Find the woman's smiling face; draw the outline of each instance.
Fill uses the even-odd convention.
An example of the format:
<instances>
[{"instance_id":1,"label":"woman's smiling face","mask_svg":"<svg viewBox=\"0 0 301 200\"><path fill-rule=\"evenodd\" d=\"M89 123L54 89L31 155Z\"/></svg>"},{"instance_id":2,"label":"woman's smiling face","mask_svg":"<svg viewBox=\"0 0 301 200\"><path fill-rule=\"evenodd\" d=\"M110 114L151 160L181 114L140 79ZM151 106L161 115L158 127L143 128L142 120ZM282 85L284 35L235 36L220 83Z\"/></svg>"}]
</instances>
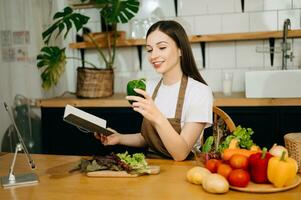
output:
<instances>
[{"instance_id":1,"label":"woman's smiling face","mask_svg":"<svg viewBox=\"0 0 301 200\"><path fill-rule=\"evenodd\" d=\"M163 74L165 74L172 71L181 69L180 68L180 61L181 51L177 46L175 42L169 36L162 32L158 30L156 30L151 33L148 36L146 40L146 50L148 53L148 59L158 73Z\"/></svg>"}]
</instances>

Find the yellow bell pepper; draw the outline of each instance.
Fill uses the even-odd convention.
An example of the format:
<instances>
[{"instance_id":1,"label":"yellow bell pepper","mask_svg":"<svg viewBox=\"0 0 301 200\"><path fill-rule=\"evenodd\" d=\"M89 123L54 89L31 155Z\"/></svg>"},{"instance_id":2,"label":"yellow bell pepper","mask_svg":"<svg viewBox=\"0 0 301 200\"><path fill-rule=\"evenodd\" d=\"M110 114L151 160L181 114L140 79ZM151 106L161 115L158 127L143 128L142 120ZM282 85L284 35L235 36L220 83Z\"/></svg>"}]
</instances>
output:
<instances>
[{"instance_id":1,"label":"yellow bell pepper","mask_svg":"<svg viewBox=\"0 0 301 200\"><path fill-rule=\"evenodd\" d=\"M275 187L282 187L290 185L294 180L297 173L297 163L294 159L289 157L285 159L285 155L286 153L284 150L281 156L282 157L273 157L269 160L268 165L267 173L268 179Z\"/></svg>"}]
</instances>

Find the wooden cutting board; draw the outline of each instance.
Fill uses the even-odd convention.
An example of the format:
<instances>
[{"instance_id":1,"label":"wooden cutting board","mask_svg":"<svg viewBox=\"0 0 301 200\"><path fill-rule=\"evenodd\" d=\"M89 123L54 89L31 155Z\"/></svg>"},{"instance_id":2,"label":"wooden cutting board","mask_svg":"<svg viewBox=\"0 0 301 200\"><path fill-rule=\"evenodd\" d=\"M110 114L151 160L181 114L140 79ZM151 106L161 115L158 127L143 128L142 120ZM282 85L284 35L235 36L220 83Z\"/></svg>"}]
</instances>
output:
<instances>
[{"instance_id":1,"label":"wooden cutting board","mask_svg":"<svg viewBox=\"0 0 301 200\"><path fill-rule=\"evenodd\" d=\"M90 172L86 173L87 176L92 177L137 177L141 175L136 174L130 174L125 171L117 171L105 170L102 170L98 171ZM150 173L148 174L152 175L159 174L160 172L160 166L152 165L150 165Z\"/></svg>"}]
</instances>

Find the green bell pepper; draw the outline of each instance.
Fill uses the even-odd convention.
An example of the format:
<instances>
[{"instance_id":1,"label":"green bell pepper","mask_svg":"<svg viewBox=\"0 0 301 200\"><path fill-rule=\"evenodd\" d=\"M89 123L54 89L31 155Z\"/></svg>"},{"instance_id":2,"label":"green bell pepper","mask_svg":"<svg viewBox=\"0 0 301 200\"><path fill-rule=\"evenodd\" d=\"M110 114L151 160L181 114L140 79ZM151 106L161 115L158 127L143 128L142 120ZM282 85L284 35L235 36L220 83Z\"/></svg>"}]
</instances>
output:
<instances>
[{"instance_id":1,"label":"green bell pepper","mask_svg":"<svg viewBox=\"0 0 301 200\"><path fill-rule=\"evenodd\" d=\"M127 83L127 95L130 96L139 96L143 97L143 96L135 92L134 89L136 88L144 90L146 90L145 80L146 79L142 78L138 80L132 80ZM132 104L134 102L131 100L128 101Z\"/></svg>"}]
</instances>

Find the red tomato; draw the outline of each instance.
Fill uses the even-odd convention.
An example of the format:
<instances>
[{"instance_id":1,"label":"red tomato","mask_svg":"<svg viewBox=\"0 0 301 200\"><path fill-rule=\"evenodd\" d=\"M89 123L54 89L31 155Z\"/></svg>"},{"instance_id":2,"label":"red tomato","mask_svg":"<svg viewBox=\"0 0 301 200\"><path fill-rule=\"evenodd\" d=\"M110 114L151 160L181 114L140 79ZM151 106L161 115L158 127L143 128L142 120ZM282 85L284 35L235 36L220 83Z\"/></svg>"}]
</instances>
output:
<instances>
[{"instance_id":1,"label":"red tomato","mask_svg":"<svg viewBox=\"0 0 301 200\"><path fill-rule=\"evenodd\" d=\"M223 176L227 179L229 175L232 170L231 166L227 164L222 163L222 164L219 165L217 171L217 173Z\"/></svg>"},{"instance_id":2,"label":"red tomato","mask_svg":"<svg viewBox=\"0 0 301 200\"><path fill-rule=\"evenodd\" d=\"M219 165L223 162L220 160L214 159L210 159L206 162L205 166L210 172L215 173L217 172L218 165Z\"/></svg>"},{"instance_id":3,"label":"red tomato","mask_svg":"<svg viewBox=\"0 0 301 200\"><path fill-rule=\"evenodd\" d=\"M250 176L248 172L246 170L240 169L234 169L229 173L228 180L230 185L238 187L246 187L248 184L250 180Z\"/></svg>"},{"instance_id":4,"label":"red tomato","mask_svg":"<svg viewBox=\"0 0 301 200\"><path fill-rule=\"evenodd\" d=\"M243 169L247 170L248 168L248 157L240 154L236 154L232 155L229 161L230 166L234 169Z\"/></svg>"}]
</instances>

